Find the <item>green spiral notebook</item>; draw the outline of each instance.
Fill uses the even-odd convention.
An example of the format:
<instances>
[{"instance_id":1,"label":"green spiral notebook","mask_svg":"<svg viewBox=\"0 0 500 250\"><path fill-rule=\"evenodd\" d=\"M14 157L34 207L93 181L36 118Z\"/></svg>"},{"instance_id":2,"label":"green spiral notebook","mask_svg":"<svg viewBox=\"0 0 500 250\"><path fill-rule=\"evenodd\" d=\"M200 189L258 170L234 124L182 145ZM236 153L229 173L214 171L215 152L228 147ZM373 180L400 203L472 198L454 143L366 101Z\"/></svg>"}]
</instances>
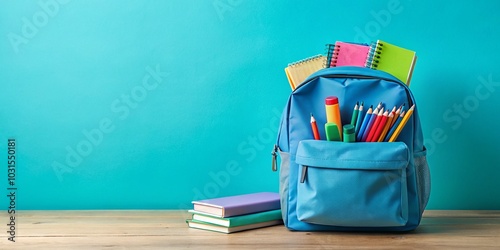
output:
<instances>
[{"instance_id":1,"label":"green spiral notebook","mask_svg":"<svg viewBox=\"0 0 500 250\"><path fill-rule=\"evenodd\" d=\"M389 43L381 40L377 40L377 42L371 45L370 51L366 63L366 67L370 68L384 71L389 73L393 75L402 81L409 86L412 74L416 61L417 57L415 52Z\"/></svg>"}]
</instances>

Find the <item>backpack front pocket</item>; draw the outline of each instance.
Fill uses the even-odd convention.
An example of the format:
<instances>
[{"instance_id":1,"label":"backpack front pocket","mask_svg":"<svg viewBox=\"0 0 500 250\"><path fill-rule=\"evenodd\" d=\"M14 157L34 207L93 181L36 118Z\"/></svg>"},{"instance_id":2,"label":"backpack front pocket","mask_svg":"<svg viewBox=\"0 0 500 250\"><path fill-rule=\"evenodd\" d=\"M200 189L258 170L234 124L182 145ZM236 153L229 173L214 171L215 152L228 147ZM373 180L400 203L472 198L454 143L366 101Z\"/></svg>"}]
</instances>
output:
<instances>
[{"instance_id":1,"label":"backpack front pocket","mask_svg":"<svg viewBox=\"0 0 500 250\"><path fill-rule=\"evenodd\" d=\"M297 193L297 216L299 220L309 223L323 225L353 227L380 227L403 226L408 222L408 211L406 169L409 163L409 150L404 142L352 143L312 140L304 140L299 143L295 160L299 167L299 175Z\"/></svg>"}]
</instances>

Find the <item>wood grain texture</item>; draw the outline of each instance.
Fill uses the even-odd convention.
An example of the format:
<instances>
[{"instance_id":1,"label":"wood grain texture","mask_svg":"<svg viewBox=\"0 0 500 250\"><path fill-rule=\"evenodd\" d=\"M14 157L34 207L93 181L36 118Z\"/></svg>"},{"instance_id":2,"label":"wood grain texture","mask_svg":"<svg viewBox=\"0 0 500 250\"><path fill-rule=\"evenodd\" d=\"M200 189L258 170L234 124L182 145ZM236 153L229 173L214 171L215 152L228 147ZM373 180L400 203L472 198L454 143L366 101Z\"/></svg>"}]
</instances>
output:
<instances>
[{"instance_id":1,"label":"wood grain texture","mask_svg":"<svg viewBox=\"0 0 500 250\"><path fill-rule=\"evenodd\" d=\"M357 233L335 232L290 232L282 225L231 234L224 234L188 228L184 220L191 216L185 211L159 210L125 210L113 211L16 211L16 243L7 240L8 236L3 229L3 237L0 241L0 249L170 249L347 249L500 249L500 211L426 211L421 224L415 231L407 233ZM7 212L1 212L3 221L8 222ZM2 223L5 230L6 223Z\"/></svg>"}]
</instances>

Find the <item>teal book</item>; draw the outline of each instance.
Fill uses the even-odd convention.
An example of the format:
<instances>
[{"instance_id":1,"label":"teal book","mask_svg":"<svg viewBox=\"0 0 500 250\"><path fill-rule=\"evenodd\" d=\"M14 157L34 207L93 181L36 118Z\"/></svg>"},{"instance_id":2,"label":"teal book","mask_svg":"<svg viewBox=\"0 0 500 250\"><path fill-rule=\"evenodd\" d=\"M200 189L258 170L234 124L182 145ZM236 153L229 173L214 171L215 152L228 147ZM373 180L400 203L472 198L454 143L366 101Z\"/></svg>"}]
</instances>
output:
<instances>
[{"instance_id":1,"label":"teal book","mask_svg":"<svg viewBox=\"0 0 500 250\"><path fill-rule=\"evenodd\" d=\"M224 218L219 217L215 216L205 213L201 213L193 210L189 210L192 214L193 212L192 219L197 221L209 223L226 227L235 227L242 226L264 222L276 220L280 220L282 218L281 209L276 209L278 210L273 210L244 215Z\"/></svg>"},{"instance_id":2,"label":"teal book","mask_svg":"<svg viewBox=\"0 0 500 250\"><path fill-rule=\"evenodd\" d=\"M243 231L247 230L260 228L283 224L283 221L281 219L277 220L268 221L257 223L239 226L231 227L227 227L213 224L201 221L193 220L187 219L189 220L185 220L190 228L199 229L217 232L226 233L226 234Z\"/></svg>"}]
</instances>

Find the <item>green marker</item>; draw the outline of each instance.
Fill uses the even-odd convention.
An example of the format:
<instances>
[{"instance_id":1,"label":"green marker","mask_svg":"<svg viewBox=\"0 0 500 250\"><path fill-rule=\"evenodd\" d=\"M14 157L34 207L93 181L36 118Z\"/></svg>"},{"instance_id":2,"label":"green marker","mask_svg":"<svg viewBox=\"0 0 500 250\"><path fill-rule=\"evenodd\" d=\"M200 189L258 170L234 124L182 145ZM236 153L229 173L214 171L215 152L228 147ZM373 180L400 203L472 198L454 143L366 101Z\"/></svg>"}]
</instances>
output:
<instances>
[{"instance_id":1,"label":"green marker","mask_svg":"<svg viewBox=\"0 0 500 250\"><path fill-rule=\"evenodd\" d=\"M348 124L343 126L343 141L346 142L355 142L355 128L352 124Z\"/></svg>"},{"instance_id":2,"label":"green marker","mask_svg":"<svg viewBox=\"0 0 500 250\"><path fill-rule=\"evenodd\" d=\"M325 126L325 130L327 141L341 141L339 131L337 126L335 123L331 122L332 123L326 123Z\"/></svg>"}]
</instances>

